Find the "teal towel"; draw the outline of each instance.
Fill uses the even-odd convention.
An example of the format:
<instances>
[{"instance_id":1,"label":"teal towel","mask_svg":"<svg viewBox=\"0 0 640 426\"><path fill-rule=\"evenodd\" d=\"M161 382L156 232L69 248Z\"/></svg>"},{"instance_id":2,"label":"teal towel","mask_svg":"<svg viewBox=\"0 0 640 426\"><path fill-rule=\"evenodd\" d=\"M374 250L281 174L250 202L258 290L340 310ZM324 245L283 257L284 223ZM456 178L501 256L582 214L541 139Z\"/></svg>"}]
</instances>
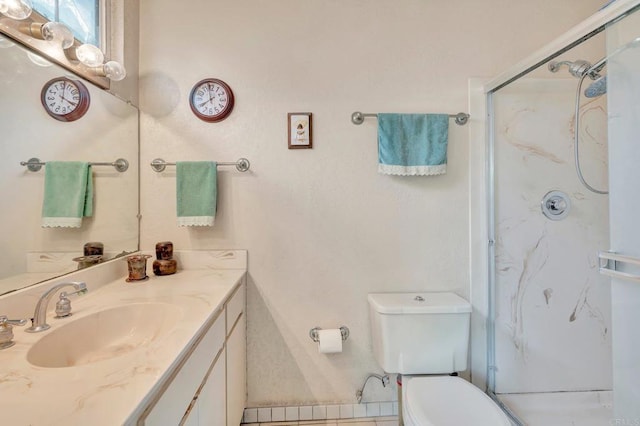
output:
<instances>
[{"instance_id":1,"label":"teal towel","mask_svg":"<svg viewBox=\"0 0 640 426\"><path fill-rule=\"evenodd\" d=\"M449 118L447 114L378 114L378 144L379 162L378 171L383 174L400 175L436 175L446 173L448 136Z\"/></svg>"},{"instance_id":2,"label":"teal towel","mask_svg":"<svg viewBox=\"0 0 640 426\"><path fill-rule=\"evenodd\" d=\"M214 162L176 162L177 212L178 226L213 226L215 217L217 202L217 164Z\"/></svg>"},{"instance_id":3,"label":"teal towel","mask_svg":"<svg viewBox=\"0 0 640 426\"><path fill-rule=\"evenodd\" d=\"M82 217L91 217L93 209L93 181L90 164L86 162L59 162L51 161L46 163L45 170L44 197L42 213L42 227L69 227L78 228L82 225Z\"/></svg>"}]
</instances>

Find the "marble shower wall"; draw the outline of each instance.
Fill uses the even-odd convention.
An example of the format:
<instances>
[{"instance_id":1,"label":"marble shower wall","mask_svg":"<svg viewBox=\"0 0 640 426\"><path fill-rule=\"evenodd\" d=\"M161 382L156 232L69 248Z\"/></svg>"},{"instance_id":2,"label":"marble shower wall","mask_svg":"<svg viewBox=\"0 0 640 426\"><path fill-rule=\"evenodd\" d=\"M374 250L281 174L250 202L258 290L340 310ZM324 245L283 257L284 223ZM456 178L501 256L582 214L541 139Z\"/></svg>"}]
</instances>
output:
<instances>
[{"instance_id":1,"label":"marble shower wall","mask_svg":"<svg viewBox=\"0 0 640 426\"><path fill-rule=\"evenodd\" d=\"M573 157L574 101L577 79L528 79L524 78L499 91L495 98L496 291L496 393L503 393L611 389L611 335L610 289L607 280L599 275L597 251L608 249L608 196L591 193L580 184L575 171ZM584 99L580 112L580 149L584 178L594 187L607 189L607 127L606 96L596 99ZM560 221L551 221L541 213L541 198L551 190L561 190L570 196L571 208L569 216Z\"/></svg>"}]
</instances>

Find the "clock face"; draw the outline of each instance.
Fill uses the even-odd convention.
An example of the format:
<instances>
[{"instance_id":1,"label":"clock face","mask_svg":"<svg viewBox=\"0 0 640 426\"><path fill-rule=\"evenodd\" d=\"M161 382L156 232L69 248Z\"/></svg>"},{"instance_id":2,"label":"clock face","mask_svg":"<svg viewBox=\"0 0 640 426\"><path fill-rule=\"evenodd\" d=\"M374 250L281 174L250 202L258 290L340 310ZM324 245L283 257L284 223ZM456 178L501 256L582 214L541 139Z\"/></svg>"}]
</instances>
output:
<instances>
[{"instance_id":1,"label":"clock face","mask_svg":"<svg viewBox=\"0 0 640 426\"><path fill-rule=\"evenodd\" d=\"M58 120L67 122L74 121L82 117L87 112L90 102L90 98L88 90L82 82L63 77L50 80L44 86L41 93L41 101L47 113L52 117Z\"/></svg>"},{"instance_id":2,"label":"clock face","mask_svg":"<svg viewBox=\"0 0 640 426\"><path fill-rule=\"evenodd\" d=\"M227 84L220 80L216 79L205 79L195 84L190 95L190 106L194 114L199 118L207 122L217 122L226 118L232 111L234 104L234 98L232 90Z\"/></svg>"}]
</instances>

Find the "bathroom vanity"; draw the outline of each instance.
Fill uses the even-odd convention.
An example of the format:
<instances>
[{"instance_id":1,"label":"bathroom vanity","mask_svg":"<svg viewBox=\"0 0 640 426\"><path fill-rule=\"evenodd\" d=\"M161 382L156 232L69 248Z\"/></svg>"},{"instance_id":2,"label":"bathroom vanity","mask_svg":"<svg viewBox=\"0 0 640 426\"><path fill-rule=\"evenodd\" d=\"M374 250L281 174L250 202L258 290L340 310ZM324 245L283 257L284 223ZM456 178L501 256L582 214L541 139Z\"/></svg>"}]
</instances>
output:
<instances>
[{"instance_id":1,"label":"bathroom vanity","mask_svg":"<svg viewBox=\"0 0 640 426\"><path fill-rule=\"evenodd\" d=\"M85 281L89 292L82 296L71 296L73 316L61 319L54 318L55 298L50 305L47 320L51 328L41 333L26 333L22 327L13 327L15 345L0 352L0 361L3 367L0 373L0 420L1 424L30 425L78 424L105 425L240 425L246 398L246 342L245 297L246 251L216 251L212 252L177 252L176 256L180 269L175 275L152 277L144 282L126 282L126 262L116 260L31 287L0 298L0 313L11 318L32 316L38 297L53 285L66 281Z\"/></svg>"}]
</instances>

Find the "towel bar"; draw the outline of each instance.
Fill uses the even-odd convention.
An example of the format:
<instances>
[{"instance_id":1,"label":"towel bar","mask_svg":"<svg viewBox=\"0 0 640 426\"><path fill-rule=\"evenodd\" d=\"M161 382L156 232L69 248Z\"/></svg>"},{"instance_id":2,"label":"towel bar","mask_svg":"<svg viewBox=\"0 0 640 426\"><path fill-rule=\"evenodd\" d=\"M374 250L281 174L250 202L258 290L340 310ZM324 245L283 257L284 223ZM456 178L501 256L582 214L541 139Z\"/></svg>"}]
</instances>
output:
<instances>
[{"instance_id":1,"label":"towel bar","mask_svg":"<svg viewBox=\"0 0 640 426\"><path fill-rule=\"evenodd\" d=\"M120 158L112 162L90 162L89 165L94 166L111 166L115 168L118 172L124 172L128 170L129 166L129 163L126 159ZM19 165L26 166L29 171L35 172L41 170L42 166L46 166L46 163L37 158L32 158L27 161L21 161Z\"/></svg>"},{"instance_id":2,"label":"towel bar","mask_svg":"<svg viewBox=\"0 0 640 426\"><path fill-rule=\"evenodd\" d=\"M243 172L248 171L250 167L250 163L248 159L244 158L240 158L235 162L218 162L217 165L220 166L235 166L238 171ZM160 158L155 158L150 164L153 169L157 172L161 172L164 171L167 165L176 165L176 163L167 162Z\"/></svg>"},{"instance_id":3,"label":"towel bar","mask_svg":"<svg viewBox=\"0 0 640 426\"><path fill-rule=\"evenodd\" d=\"M363 123L366 117L376 117L377 119L378 113L364 113L357 111L351 115L351 120L353 124L359 125ZM455 119L455 123L459 125L463 125L467 124L470 115L466 113L461 112L457 114L449 114L448 116Z\"/></svg>"},{"instance_id":4,"label":"towel bar","mask_svg":"<svg viewBox=\"0 0 640 426\"><path fill-rule=\"evenodd\" d=\"M636 282L640 282L640 275L632 273L617 271L618 266L617 263L625 263L638 266L640 263L640 259L628 256L618 254L614 252L608 252L599 252L598 256L601 262L599 269L599 272L604 275L614 278Z\"/></svg>"}]
</instances>

